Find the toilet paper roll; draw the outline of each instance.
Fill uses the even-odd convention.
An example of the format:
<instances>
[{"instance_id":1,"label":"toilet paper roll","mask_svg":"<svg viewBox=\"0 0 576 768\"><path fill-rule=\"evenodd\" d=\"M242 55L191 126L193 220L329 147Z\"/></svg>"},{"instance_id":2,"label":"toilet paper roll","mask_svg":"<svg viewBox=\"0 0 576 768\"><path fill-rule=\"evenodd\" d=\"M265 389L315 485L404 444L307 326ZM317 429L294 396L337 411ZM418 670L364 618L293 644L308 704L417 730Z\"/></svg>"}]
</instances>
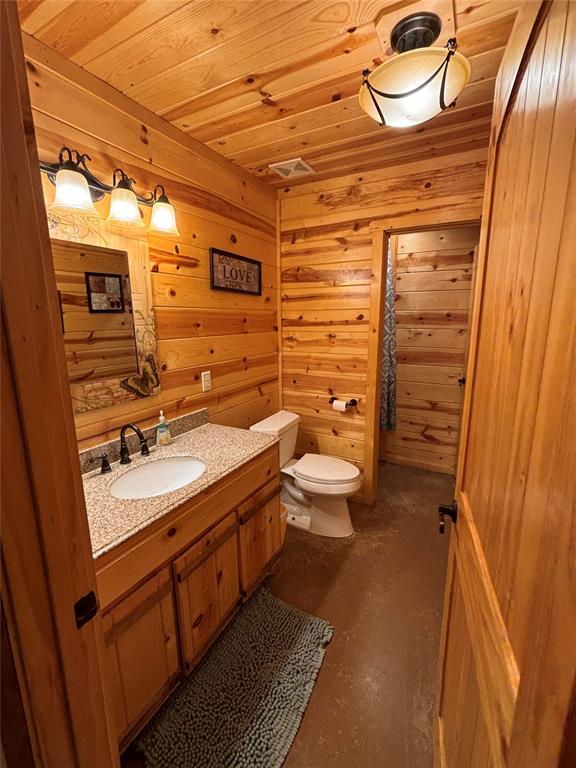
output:
<instances>
[{"instance_id":1,"label":"toilet paper roll","mask_svg":"<svg viewBox=\"0 0 576 768\"><path fill-rule=\"evenodd\" d=\"M334 410L341 412L346 412L347 402L348 401L335 399L332 403L332 406Z\"/></svg>"}]
</instances>

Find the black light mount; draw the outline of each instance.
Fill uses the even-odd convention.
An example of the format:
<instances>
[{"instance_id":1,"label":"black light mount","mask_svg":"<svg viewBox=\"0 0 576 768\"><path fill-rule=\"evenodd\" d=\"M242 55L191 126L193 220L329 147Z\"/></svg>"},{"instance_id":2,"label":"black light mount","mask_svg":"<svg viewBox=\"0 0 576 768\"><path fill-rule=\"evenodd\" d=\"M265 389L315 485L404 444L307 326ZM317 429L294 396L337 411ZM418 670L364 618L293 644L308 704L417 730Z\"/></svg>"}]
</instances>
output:
<instances>
[{"instance_id":1,"label":"black light mount","mask_svg":"<svg viewBox=\"0 0 576 768\"><path fill-rule=\"evenodd\" d=\"M137 193L133 186L135 181L126 174L123 169L117 168L113 173L113 185L112 189L116 188L127 189L134 193L139 203L150 206L156 201L155 192L150 193L149 195L143 196Z\"/></svg>"},{"instance_id":2,"label":"black light mount","mask_svg":"<svg viewBox=\"0 0 576 768\"><path fill-rule=\"evenodd\" d=\"M408 51L431 46L438 38L440 34L442 26L441 18L436 14L432 12L417 12L404 18L394 26L391 35L391 46L396 52L401 53Z\"/></svg>"}]
</instances>

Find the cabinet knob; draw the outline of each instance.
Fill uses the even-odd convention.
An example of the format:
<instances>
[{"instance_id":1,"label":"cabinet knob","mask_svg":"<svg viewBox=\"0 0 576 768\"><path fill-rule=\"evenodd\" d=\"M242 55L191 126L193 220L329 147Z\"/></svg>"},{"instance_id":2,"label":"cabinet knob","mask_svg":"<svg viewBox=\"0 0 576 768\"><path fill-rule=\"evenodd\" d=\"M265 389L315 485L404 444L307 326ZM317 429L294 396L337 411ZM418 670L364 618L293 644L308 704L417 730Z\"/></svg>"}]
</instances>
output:
<instances>
[{"instance_id":1,"label":"cabinet knob","mask_svg":"<svg viewBox=\"0 0 576 768\"><path fill-rule=\"evenodd\" d=\"M168 529L167 534L168 537L172 537L176 534L177 530L175 527L170 527L172 528Z\"/></svg>"}]
</instances>

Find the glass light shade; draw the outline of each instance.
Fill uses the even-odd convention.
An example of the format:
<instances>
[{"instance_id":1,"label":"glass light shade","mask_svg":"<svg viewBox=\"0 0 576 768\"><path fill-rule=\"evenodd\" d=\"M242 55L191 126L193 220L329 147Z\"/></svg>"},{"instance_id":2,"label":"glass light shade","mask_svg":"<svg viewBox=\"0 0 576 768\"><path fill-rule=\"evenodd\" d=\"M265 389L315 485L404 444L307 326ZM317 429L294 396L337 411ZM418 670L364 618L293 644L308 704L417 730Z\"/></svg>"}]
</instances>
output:
<instances>
[{"instance_id":1,"label":"glass light shade","mask_svg":"<svg viewBox=\"0 0 576 768\"><path fill-rule=\"evenodd\" d=\"M94 207L86 178L79 172L69 169L61 169L56 173L55 182L56 189L54 201L51 207L51 211L63 213L94 214L98 213Z\"/></svg>"},{"instance_id":2,"label":"glass light shade","mask_svg":"<svg viewBox=\"0 0 576 768\"><path fill-rule=\"evenodd\" d=\"M132 190L118 186L113 189L111 194L110 207L108 219L108 223L117 223L126 226L144 228L144 223L141 217L136 196Z\"/></svg>"},{"instance_id":3,"label":"glass light shade","mask_svg":"<svg viewBox=\"0 0 576 768\"><path fill-rule=\"evenodd\" d=\"M179 237L180 235L176 225L176 221L175 212L173 206L169 203L158 201L153 204L149 227L149 231L162 236L170 236Z\"/></svg>"},{"instance_id":4,"label":"glass light shade","mask_svg":"<svg viewBox=\"0 0 576 768\"><path fill-rule=\"evenodd\" d=\"M412 91L427 80L441 66L447 55L447 49L439 47L426 47L405 52L385 62L368 75L369 83L376 89L388 94L400 94ZM374 94L382 112L386 125L392 127L408 127L427 121L441 112L440 97L443 70L441 70L432 81L420 90L408 96L392 99ZM461 54L455 51L448 62L444 92L444 101L447 106L456 99L469 81L471 71L469 61ZM360 107L377 122L382 122L367 86L363 84L359 94Z\"/></svg>"}]
</instances>

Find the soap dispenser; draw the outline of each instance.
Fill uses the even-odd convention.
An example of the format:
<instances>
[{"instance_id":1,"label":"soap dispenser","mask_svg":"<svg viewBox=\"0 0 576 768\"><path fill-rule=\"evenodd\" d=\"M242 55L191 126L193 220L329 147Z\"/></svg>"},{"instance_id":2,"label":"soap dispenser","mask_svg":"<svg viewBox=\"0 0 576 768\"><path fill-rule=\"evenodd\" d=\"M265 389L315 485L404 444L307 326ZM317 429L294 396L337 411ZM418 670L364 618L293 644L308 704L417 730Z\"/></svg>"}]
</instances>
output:
<instances>
[{"instance_id":1,"label":"soap dispenser","mask_svg":"<svg viewBox=\"0 0 576 768\"><path fill-rule=\"evenodd\" d=\"M156 433L156 444L159 446L164 446L172 444L172 438L168 424L164 415L163 410L160 410L159 422Z\"/></svg>"}]
</instances>

